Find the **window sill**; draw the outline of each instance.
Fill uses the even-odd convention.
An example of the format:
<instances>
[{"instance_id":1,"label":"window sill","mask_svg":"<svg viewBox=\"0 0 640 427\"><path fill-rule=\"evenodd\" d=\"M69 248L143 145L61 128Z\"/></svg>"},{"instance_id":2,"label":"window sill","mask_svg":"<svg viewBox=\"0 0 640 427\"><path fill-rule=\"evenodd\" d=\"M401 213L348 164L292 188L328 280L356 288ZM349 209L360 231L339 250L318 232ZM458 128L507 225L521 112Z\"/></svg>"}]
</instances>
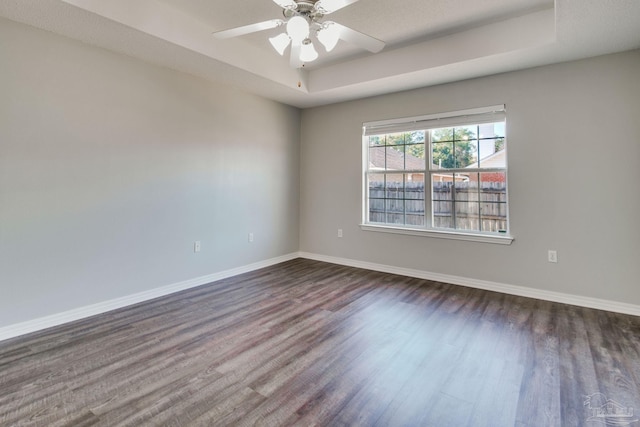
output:
<instances>
[{"instance_id":1,"label":"window sill","mask_svg":"<svg viewBox=\"0 0 640 427\"><path fill-rule=\"evenodd\" d=\"M398 227L394 227L386 225L360 224L361 230L397 234L419 236L446 239L458 240L496 244L509 245L513 242L514 238L508 235L482 234L465 233L458 231L427 229L421 229Z\"/></svg>"}]
</instances>

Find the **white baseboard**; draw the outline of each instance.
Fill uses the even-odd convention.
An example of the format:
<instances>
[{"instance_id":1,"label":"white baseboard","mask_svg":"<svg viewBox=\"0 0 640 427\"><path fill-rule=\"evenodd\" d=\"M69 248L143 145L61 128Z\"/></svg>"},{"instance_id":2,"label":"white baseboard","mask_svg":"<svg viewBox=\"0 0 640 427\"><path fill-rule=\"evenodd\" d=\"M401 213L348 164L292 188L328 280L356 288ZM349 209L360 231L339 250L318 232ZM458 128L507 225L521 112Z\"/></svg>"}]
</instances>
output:
<instances>
[{"instance_id":1,"label":"white baseboard","mask_svg":"<svg viewBox=\"0 0 640 427\"><path fill-rule=\"evenodd\" d=\"M39 318L0 328L0 341L23 335L85 318L149 300L223 279L245 273L294 259L299 257L299 253L292 253L286 255L200 277L126 296Z\"/></svg>"},{"instance_id":2,"label":"white baseboard","mask_svg":"<svg viewBox=\"0 0 640 427\"><path fill-rule=\"evenodd\" d=\"M299 257L320 261L370 270L429 280L447 283L485 290L555 302L631 315L640 316L640 306L626 303L556 292L475 279L429 272L355 260L343 258L300 252Z\"/></svg>"},{"instance_id":3,"label":"white baseboard","mask_svg":"<svg viewBox=\"0 0 640 427\"><path fill-rule=\"evenodd\" d=\"M200 286L230 277L267 267L297 258L303 258L359 268L447 283L508 294L626 314L640 316L640 306L631 304L568 294L500 283L405 268L304 252L298 252L196 278L173 284L87 306L0 328L0 341L9 339L128 306L184 290Z\"/></svg>"}]
</instances>

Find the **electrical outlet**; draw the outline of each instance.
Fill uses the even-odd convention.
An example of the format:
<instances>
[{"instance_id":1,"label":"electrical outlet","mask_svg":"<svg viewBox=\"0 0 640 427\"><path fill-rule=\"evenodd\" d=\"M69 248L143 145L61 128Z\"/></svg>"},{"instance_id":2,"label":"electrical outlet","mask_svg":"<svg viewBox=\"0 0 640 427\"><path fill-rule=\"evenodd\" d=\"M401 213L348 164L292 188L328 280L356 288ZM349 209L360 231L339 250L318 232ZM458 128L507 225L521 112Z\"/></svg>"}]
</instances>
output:
<instances>
[{"instance_id":1,"label":"electrical outlet","mask_svg":"<svg viewBox=\"0 0 640 427\"><path fill-rule=\"evenodd\" d=\"M248 236L248 241L249 243L253 243L254 241L254 235L253 233L249 233Z\"/></svg>"},{"instance_id":2,"label":"electrical outlet","mask_svg":"<svg viewBox=\"0 0 640 427\"><path fill-rule=\"evenodd\" d=\"M337 232L337 236L338 238L342 238L343 236L343 231L342 229L338 229Z\"/></svg>"},{"instance_id":3,"label":"electrical outlet","mask_svg":"<svg viewBox=\"0 0 640 427\"><path fill-rule=\"evenodd\" d=\"M558 261L557 255L557 251L555 250L549 250L548 253L548 262L553 263L557 263Z\"/></svg>"},{"instance_id":4,"label":"electrical outlet","mask_svg":"<svg viewBox=\"0 0 640 427\"><path fill-rule=\"evenodd\" d=\"M201 251L201 242L199 241L195 241L194 244L194 253L197 253Z\"/></svg>"}]
</instances>

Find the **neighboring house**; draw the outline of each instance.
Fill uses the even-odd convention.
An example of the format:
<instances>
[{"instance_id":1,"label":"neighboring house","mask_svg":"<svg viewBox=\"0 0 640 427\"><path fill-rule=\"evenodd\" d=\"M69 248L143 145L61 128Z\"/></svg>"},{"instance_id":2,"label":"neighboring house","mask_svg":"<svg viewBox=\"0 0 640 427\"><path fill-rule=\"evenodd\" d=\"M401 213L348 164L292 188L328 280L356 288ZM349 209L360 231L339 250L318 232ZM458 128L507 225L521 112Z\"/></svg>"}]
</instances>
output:
<instances>
[{"instance_id":1,"label":"neighboring house","mask_svg":"<svg viewBox=\"0 0 640 427\"><path fill-rule=\"evenodd\" d=\"M424 170L426 158L420 158L396 149L392 146L372 146L369 151L369 170ZM497 152L495 142L497 137L493 123L479 125L477 151L484 156L480 161L467 166L466 169L485 168L506 168L506 153L504 149ZM450 182L454 181L453 173L448 173L437 164L431 165L431 171L442 169L443 173L432 173L433 182ZM497 172L495 173L483 173L482 182L506 182L506 177L504 173ZM456 182L478 181L478 175L473 173L467 174L458 173L455 177ZM424 180L424 173L409 173L407 181L416 182ZM403 180L400 175L387 175L386 182L399 182Z\"/></svg>"},{"instance_id":2,"label":"neighboring house","mask_svg":"<svg viewBox=\"0 0 640 427\"><path fill-rule=\"evenodd\" d=\"M419 170L425 168L425 159L416 157L410 154L406 154L389 147L385 149L381 147L378 149L370 150L369 157L370 169L374 169L385 170ZM502 168L506 166L506 150L501 150L486 157L479 162L483 168ZM506 178L505 174L500 172L490 173L483 173L483 182L505 182ZM436 181L443 182L451 182L452 178L451 174L443 173L436 173L432 175ZM456 176L456 181L477 181L477 174L464 175ZM408 181L423 181L424 175L420 173L413 173L408 175ZM401 181L401 177L397 175L387 175L387 182ZM478 161L466 167L470 169L478 167ZM433 165L432 169L440 169L438 165Z\"/></svg>"},{"instance_id":3,"label":"neighboring house","mask_svg":"<svg viewBox=\"0 0 640 427\"><path fill-rule=\"evenodd\" d=\"M486 157L477 162L470 165L466 168L477 168L480 166L483 168L506 168L506 150L501 150ZM482 182L506 182L506 174L503 172L483 172L482 177ZM477 174L469 174L469 181L477 181L478 177Z\"/></svg>"},{"instance_id":4,"label":"neighboring house","mask_svg":"<svg viewBox=\"0 0 640 427\"><path fill-rule=\"evenodd\" d=\"M369 155L370 169L374 169L385 170L385 165L387 170L425 170L425 159L413 156L413 155L404 153L391 147L370 150ZM451 182L452 178L451 174L439 174L437 173L432 175L436 181L445 182ZM410 173L408 176L408 182L419 182L424 180L424 173ZM387 182L401 182L402 178L398 175L387 175ZM458 176L455 181L467 181L468 177ZM439 169L438 165L434 165L432 169Z\"/></svg>"},{"instance_id":5,"label":"neighboring house","mask_svg":"<svg viewBox=\"0 0 640 427\"><path fill-rule=\"evenodd\" d=\"M425 166L425 159L416 157L410 154L404 153L391 147L381 147L378 149L371 149L369 152L370 169L389 170L424 170ZM413 173L408 175L408 181L424 181L424 173ZM387 182L401 182L402 178L398 175L387 175Z\"/></svg>"}]
</instances>

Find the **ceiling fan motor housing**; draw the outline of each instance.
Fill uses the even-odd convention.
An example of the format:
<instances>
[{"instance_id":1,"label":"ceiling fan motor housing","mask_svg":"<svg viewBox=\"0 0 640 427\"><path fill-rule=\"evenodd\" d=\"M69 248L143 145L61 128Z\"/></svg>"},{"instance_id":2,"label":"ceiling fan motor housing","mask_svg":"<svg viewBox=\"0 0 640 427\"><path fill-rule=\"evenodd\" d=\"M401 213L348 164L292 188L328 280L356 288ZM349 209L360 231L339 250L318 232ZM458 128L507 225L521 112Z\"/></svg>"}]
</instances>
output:
<instances>
[{"instance_id":1,"label":"ceiling fan motor housing","mask_svg":"<svg viewBox=\"0 0 640 427\"><path fill-rule=\"evenodd\" d=\"M302 16L313 22L315 22L323 17L325 14L315 8L315 4L320 0L300 0L296 2L296 8L287 8L283 9L283 14L286 18L290 18L297 15Z\"/></svg>"}]
</instances>

